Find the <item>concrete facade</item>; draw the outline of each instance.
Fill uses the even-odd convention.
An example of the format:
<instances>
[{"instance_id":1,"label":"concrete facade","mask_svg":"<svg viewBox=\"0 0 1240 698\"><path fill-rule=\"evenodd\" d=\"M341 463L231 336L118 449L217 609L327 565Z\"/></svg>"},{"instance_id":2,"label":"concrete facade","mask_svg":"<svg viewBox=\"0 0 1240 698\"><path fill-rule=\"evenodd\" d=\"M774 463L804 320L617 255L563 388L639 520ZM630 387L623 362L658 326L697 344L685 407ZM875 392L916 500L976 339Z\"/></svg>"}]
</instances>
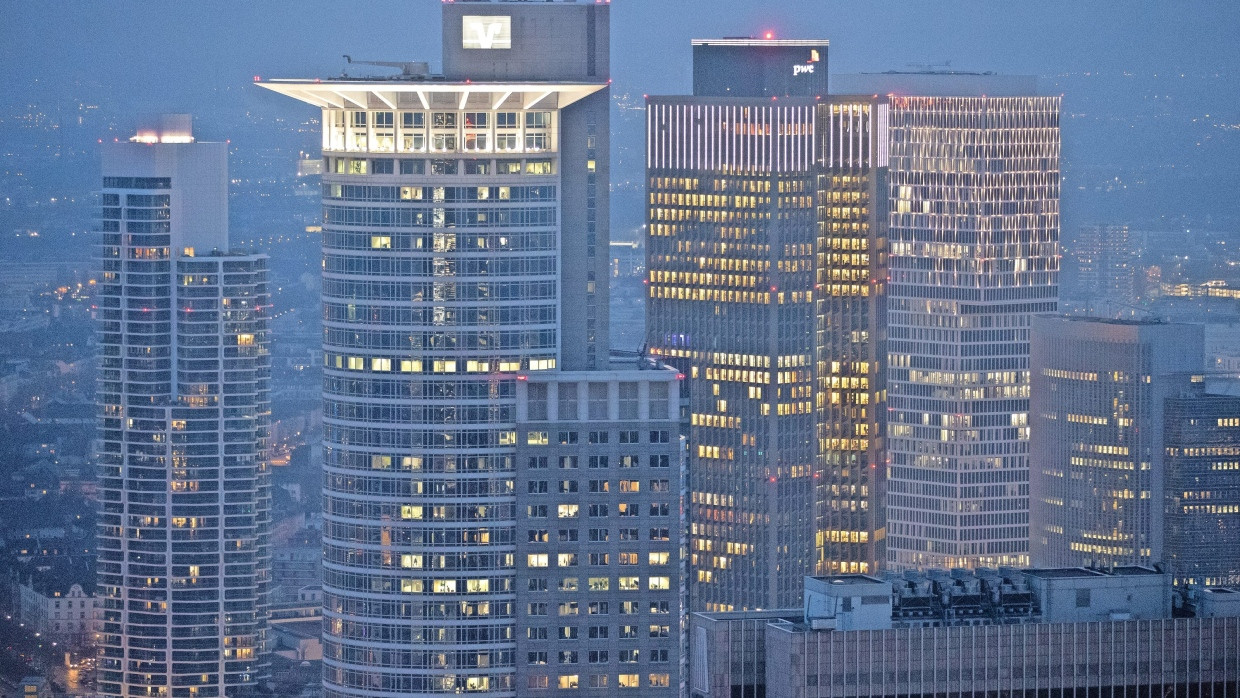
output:
<instances>
[{"instance_id":1,"label":"concrete facade","mask_svg":"<svg viewBox=\"0 0 1240 698\"><path fill-rule=\"evenodd\" d=\"M646 367L531 375L518 383L516 491L521 504L516 533L517 688L520 695L545 689L554 694L614 695L617 690L638 689L641 696L680 696L684 626L683 443L679 434L679 383L676 370L651 364Z\"/></svg>"},{"instance_id":2,"label":"concrete facade","mask_svg":"<svg viewBox=\"0 0 1240 698\"><path fill-rule=\"evenodd\" d=\"M1201 326L1153 321L1111 320L1082 317L1038 316L1032 323L1032 359L1030 511L1031 553L1035 564L1051 567L1133 565L1149 565L1164 562L1165 490L1164 410L1166 399L1199 390L1203 368L1203 331Z\"/></svg>"}]
</instances>

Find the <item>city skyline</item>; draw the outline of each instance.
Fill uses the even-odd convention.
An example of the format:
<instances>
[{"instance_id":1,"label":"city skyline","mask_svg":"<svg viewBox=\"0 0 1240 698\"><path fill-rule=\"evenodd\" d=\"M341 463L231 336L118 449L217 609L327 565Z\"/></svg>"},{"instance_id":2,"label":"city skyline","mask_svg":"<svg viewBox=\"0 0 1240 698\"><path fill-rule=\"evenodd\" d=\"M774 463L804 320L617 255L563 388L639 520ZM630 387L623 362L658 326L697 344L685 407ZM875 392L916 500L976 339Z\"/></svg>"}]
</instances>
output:
<instances>
[{"instance_id":1,"label":"city skyline","mask_svg":"<svg viewBox=\"0 0 1240 698\"><path fill-rule=\"evenodd\" d=\"M972 0L918 7L894 2L658 3L647 0L448 0L352 6L346 22L327 4L170 6L123 0L109 14L91 6L57 24L46 8L21 9L0 31L0 74L15 87L0 98L0 455L0 635L0 689L115 698L379 698L412 695L857 695L1003 689L1240 688L1240 667L1223 655L1240 612L1240 208L1229 188L1240 153L1240 58L1225 50L1240 8L1212 2L1183 13L1149 3L1125 11L1061 2L999 10ZM93 27L53 56L43 48L88 20ZM875 638L907 668L864 649Z\"/></svg>"}]
</instances>

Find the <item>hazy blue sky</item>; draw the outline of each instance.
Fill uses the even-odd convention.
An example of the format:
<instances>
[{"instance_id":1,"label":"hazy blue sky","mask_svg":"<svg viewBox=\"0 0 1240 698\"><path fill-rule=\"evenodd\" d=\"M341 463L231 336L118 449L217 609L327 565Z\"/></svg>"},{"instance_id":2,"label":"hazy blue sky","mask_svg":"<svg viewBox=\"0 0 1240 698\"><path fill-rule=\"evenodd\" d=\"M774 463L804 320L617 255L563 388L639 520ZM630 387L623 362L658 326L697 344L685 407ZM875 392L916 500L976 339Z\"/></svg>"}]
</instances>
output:
<instances>
[{"instance_id":1,"label":"hazy blue sky","mask_svg":"<svg viewBox=\"0 0 1240 698\"><path fill-rule=\"evenodd\" d=\"M690 90L690 38L755 35L769 30L784 38L829 38L831 72L878 71L951 61L952 68L1041 75L1043 93L1064 93L1064 228L1084 220L1148 221L1150 225L1240 223L1240 203L1234 188L1240 154L1240 0L1146 2L927 0L615 0L612 4L612 70L615 94L676 94ZM40 111L61 122L78 112L77 99L100 107L75 135L89 138L127 135L138 115L151 112L192 111L205 137L232 137L236 149L235 172L254 164L245 157L271 145L314 150L317 138L278 136L271 120L311 119L314 110L250 85L252 78L336 76L346 67L341 54L372 60L428 60L438 69L441 3L437 0L204 0L0 1L0 117ZM613 123L614 175L621 180L640 180L641 117L631 113Z\"/></svg>"},{"instance_id":2,"label":"hazy blue sky","mask_svg":"<svg viewBox=\"0 0 1240 698\"><path fill-rule=\"evenodd\" d=\"M1068 71L1125 69L1140 72L1214 70L1234 71L1240 61L1236 31L1240 24L1240 2L1084 2L1031 0L1027 2L847 0L617 0L612 4L614 77L618 88L650 93L683 91L688 85L689 38L749 34L769 29L784 37L827 37L834 71L881 70L919 63L951 61L953 68L1053 74ZM53 82L88 79L143 100L175 102L209 86L245 83L255 74L266 76L334 75L342 69L341 54L384 59L436 59L439 54L439 8L437 0L188 1L28 2L0 1L0 72L8 84L31 76ZM8 90L8 100L23 97Z\"/></svg>"}]
</instances>

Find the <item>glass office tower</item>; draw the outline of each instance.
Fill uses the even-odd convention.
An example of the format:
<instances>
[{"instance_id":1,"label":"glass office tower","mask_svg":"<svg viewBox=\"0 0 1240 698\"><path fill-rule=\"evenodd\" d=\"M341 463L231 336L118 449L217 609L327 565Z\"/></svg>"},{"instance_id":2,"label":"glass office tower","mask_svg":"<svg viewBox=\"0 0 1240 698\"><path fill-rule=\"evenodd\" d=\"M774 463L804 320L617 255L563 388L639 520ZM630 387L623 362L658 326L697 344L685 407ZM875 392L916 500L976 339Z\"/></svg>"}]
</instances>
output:
<instances>
[{"instance_id":1,"label":"glass office tower","mask_svg":"<svg viewBox=\"0 0 1240 698\"><path fill-rule=\"evenodd\" d=\"M325 528L324 532L325 696L404 696L465 692L501 696L516 695L516 602L515 383L521 372L594 369L607 364L608 7L594 3L471 3L444 4L444 75L430 76L423 65L409 63L398 77L270 81L261 85L323 109L323 231Z\"/></svg>"},{"instance_id":2,"label":"glass office tower","mask_svg":"<svg viewBox=\"0 0 1240 698\"><path fill-rule=\"evenodd\" d=\"M647 102L648 138L647 182L649 195L647 336L652 352L687 374L690 410L690 606L697 610L734 610L794 605L805 576L815 571L814 512L816 451L814 395L815 261L816 257L814 103L803 99L795 104L730 98L650 97Z\"/></svg>"},{"instance_id":3,"label":"glass office tower","mask_svg":"<svg viewBox=\"0 0 1240 698\"><path fill-rule=\"evenodd\" d=\"M888 107L886 98L833 96L819 103L816 121L819 161L818 165L816 273L816 358L818 451L816 540L817 574L874 573L885 564L886 429L886 361L887 223Z\"/></svg>"},{"instance_id":4,"label":"glass office tower","mask_svg":"<svg viewBox=\"0 0 1240 698\"><path fill-rule=\"evenodd\" d=\"M994 76L934 76L933 87L952 96L891 96L889 184L890 284L888 294L889 402L888 563L897 568L998 566L1028 564L1028 491L1029 330L1032 314L1056 310L1058 293L1060 98L1023 95L1024 84L1018 81L1011 96L995 96Z\"/></svg>"},{"instance_id":5,"label":"glass office tower","mask_svg":"<svg viewBox=\"0 0 1240 698\"><path fill-rule=\"evenodd\" d=\"M98 593L102 599L98 688L101 696L238 696L254 689L267 672L267 597L270 578L270 490L268 464L269 383L268 320L270 313L266 257L228 250L226 144L195 142L188 116L174 116L141 129L130 142L104 146L99 252L102 266L99 293L100 376Z\"/></svg>"},{"instance_id":6,"label":"glass office tower","mask_svg":"<svg viewBox=\"0 0 1240 698\"><path fill-rule=\"evenodd\" d=\"M725 39L694 41L694 96L647 99L648 285L647 336L652 352L686 372L690 407L690 604L692 609L720 611L796 606L805 576L817 572L873 572L881 560L882 516L882 296L885 285L883 223L885 208L886 106L876 97L826 97L826 41Z\"/></svg>"}]
</instances>

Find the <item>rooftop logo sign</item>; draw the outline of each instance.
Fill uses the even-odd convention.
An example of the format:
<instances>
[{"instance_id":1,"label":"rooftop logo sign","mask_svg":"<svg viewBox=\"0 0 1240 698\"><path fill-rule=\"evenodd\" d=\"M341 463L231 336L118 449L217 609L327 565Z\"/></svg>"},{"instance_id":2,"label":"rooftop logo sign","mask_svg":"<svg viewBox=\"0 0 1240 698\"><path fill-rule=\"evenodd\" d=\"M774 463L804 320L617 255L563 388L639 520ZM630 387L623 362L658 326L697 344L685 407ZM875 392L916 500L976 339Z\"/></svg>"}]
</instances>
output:
<instances>
[{"instance_id":1,"label":"rooftop logo sign","mask_svg":"<svg viewBox=\"0 0 1240 698\"><path fill-rule=\"evenodd\" d=\"M465 15L462 19L462 48L467 49L511 49L511 18L507 16L501 16L489 15L485 16Z\"/></svg>"}]
</instances>

